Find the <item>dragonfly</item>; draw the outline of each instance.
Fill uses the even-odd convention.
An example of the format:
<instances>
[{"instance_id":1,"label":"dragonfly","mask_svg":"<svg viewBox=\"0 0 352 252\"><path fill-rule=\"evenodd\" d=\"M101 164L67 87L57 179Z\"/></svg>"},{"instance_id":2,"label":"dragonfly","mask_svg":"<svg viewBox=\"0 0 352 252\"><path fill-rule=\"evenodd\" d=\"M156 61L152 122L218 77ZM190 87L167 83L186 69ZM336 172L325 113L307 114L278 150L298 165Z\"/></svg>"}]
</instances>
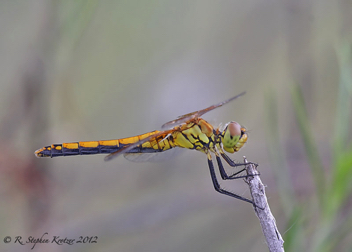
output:
<instances>
[{"instance_id":1,"label":"dragonfly","mask_svg":"<svg viewBox=\"0 0 352 252\"><path fill-rule=\"evenodd\" d=\"M129 160L136 161L147 161L160 152L164 152L177 147L200 151L206 155L213 185L216 191L220 193L255 205L253 201L227 190L222 188L217 178L211 154L215 155L216 160L222 180L230 180L248 177L239 175L246 169L244 168L230 175L226 172L222 163L222 158L232 167L244 167L249 164L255 164L250 162L246 163L237 163L230 158L225 152L232 153L238 152L247 141L248 136L245 128L235 121L232 121L226 124L223 130L216 129L209 123L200 117L208 112L224 105L246 94L243 92L234 97L200 110L180 116L175 119L164 124L161 131L157 130L136 136L112 140L69 142L71 143L54 144L44 147L35 151L35 157L51 157L99 154L109 154L104 158L107 161L122 155Z\"/></svg>"}]
</instances>

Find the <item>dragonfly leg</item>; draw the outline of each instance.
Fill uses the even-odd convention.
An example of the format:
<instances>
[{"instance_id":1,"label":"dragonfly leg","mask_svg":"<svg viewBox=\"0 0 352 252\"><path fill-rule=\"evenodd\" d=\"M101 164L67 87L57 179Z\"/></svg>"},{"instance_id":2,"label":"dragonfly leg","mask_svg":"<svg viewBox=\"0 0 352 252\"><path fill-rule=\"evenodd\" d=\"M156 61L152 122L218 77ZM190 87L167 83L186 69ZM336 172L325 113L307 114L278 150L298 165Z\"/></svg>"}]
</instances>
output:
<instances>
[{"instance_id":1,"label":"dragonfly leg","mask_svg":"<svg viewBox=\"0 0 352 252\"><path fill-rule=\"evenodd\" d=\"M251 203L254 207L255 206L254 202L248 199L233 193L226 190L222 188L221 187L217 179L215 172L214 167L210 154L208 152L208 164L210 171L211 177L215 190L218 192L240 200Z\"/></svg>"},{"instance_id":2,"label":"dragonfly leg","mask_svg":"<svg viewBox=\"0 0 352 252\"><path fill-rule=\"evenodd\" d=\"M236 163L229 157L224 153L222 151L221 155L225 160L231 167L243 166L251 164L255 165L257 168L258 164L256 163L251 162L245 163Z\"/></svg>"},{"instance_id":3,"label":"dragonfly leg","mask_svg":"<svg viewBox=\"0 0 352 252\"><path fill-rule=\"evenodd\" d=\"M231 175L228 175L225 170L222 163L221 158L217 155L216 154L216 158L218 165L220 173L221 176L223 180L232 179L246 178L249 176L245 175L241 176L236 176L246 170L244 168L237 172ZM240 164L242 165L235 165L238 166L244 166L244 164Z\"/></svg>"}]
</instances>

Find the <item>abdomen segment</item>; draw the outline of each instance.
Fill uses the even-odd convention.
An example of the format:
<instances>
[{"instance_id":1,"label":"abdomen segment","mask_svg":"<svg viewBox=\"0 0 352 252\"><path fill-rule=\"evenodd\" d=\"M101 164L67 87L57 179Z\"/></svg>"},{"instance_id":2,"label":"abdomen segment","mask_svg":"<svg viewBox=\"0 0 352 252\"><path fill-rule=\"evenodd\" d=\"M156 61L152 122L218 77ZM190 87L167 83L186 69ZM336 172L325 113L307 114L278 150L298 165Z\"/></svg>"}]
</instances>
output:
<instances>
[{"instance_id":1,"label":"abdomen segment","mask_svg":"<svg viewBox=\"0 0 352 252\"><path fill-rule=\"evenodd\" d=\"M140 135L132 137L114 140L91 141L81 142L77 142L58 144L53 144L49 146L44 147L34 152L37 157L53 157L62 156L81 155L85 155L111 153L115 152L124 147L137 142L143 139L159 132L160 131L153 131ZM167 139L160 142L154 140L148 141L144 143L140 146L138 146L129 151L133 153L150 153L163 151L172 148L168 143Z\"/></svg>"},{"instance_id":2,"label":"abdomen segment","mask_svg":"<svg viewBox=\"0 0 352 252\"><path fill-rule=\"evenodd\" d=\"M109 140L107 141L96 141L78 142L58 144L53 144L49 146L44 147L36 151L35 154L38 157L55 157L59 156L82 155L86 155L104 153L110 153L116 151L122 147L118 140Z\"/></svg>"}]
</instances>

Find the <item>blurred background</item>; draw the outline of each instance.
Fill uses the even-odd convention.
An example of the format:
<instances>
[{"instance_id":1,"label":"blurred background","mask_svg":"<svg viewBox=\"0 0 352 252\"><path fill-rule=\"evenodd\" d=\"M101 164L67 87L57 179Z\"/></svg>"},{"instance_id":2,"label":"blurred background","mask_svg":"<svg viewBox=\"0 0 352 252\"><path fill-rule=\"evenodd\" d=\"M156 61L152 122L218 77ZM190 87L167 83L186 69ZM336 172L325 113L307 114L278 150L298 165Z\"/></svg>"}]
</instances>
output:
<instances>
[{"instance_id":1,"label":"blurred background","mask_svg":"<svg viewBox=\"0 0 352 252\"><path fill-rule=\"evenodd\" d=\"M159 129L162 124L180 115L201 109L245 91L245 96L205 115L205 119L215 126L234 120L249 129L249 140L243 149L230 157L241 162L243 156L258 164L271 208L284 239L286 251L352 251L352 148L351 144L352 42L352 1L340 1L134 1L63 0L9 1L0 2L0 134L0 189L1 251L29 251L32 245L14 244L15 236L21 236L24 241L30 236L51 239L55 236L77 240L80 236L99 237L96 244L36 244L35 251L268 251L257 217L250 204L216 193L211 182L205 154L187 150L166 161L154 163L132 163L122 157L105 163L102 155L38 159L32 154L36 149L55 143L123 138ZM241 180L221 182L224 187L242 196L249 197L248 186ZM2 241L7 235L13 239L9 244Z\"/></svg>"}]
</instances>

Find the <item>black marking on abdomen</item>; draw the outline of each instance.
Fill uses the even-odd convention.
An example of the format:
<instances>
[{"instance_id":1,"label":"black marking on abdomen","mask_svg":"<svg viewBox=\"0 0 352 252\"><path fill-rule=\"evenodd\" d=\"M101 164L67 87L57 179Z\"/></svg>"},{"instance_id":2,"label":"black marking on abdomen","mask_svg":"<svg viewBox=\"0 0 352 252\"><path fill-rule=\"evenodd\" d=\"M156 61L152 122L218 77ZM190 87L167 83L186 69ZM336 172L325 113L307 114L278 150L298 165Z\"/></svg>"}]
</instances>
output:
<instances>
[{"instance_id":1,"label":"black marking on abdomen","mask_svg":"<svg viewBox=\"0 0 352 252\"><path fill-rule=\"evenodd\" d=\"M106 154L112 153L117 151L122 148L127 146L130 144L120 144L119 147L116 146L100 145L96 147L84 147L80 146L77 148L66 148L61 145L63 144L52 144L54 145L44 147L38 155L40 157L53 157L66 156L83 155ZM149 153L162 152L164 149L144 148L140 145L128 151L128 153ZM174 147L170 147L170 149Z\"/></svg>"}]
</instances>

